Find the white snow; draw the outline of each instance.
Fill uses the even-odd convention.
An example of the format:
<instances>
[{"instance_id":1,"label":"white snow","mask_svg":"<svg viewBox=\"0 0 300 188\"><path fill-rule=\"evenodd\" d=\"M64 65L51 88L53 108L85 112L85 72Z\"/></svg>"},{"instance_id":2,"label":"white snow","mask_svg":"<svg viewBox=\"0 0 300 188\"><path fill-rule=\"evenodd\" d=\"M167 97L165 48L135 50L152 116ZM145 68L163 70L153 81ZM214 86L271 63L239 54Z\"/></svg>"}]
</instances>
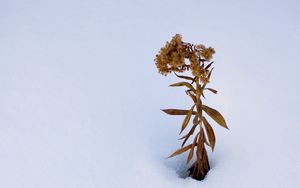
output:
<instances>
[{"instance_id":1,"label":"white snow","mask_svg":"<svg viewBox=\"0 0 300 188\"><path fill-rule=\"evenodd\" d=\"M0 187L7 188L54 188L97 188L101 187L122 188L178 188L206 187L213 188L228 187L232 188L263 187L299 187L300 179L300 125L300 73L299 68L300 28L299 19L300 5L298 1L198 1L160 0L144 1L140 0L128 1L73 1L69 0L21 1L0 1ZM158 74L153 61L155 54L176 33L182 34L185 41L206 44L216 48L215 68L211 86L219 91L218 95L208 94L205 103L219 110L225 117L230 130L226 130L214 124L217 141L215 151L208 154L212 168L205 180L200 182L189 178L183 178L186 167L185 162L185 155L170 159L165 158L180 146L178 133L182 118L167 116L158 109L165 108L189 108L191 103L181 88L169 88L168 85L178 80L173 76L164 77Z\"/></svg>"}]
</instances>

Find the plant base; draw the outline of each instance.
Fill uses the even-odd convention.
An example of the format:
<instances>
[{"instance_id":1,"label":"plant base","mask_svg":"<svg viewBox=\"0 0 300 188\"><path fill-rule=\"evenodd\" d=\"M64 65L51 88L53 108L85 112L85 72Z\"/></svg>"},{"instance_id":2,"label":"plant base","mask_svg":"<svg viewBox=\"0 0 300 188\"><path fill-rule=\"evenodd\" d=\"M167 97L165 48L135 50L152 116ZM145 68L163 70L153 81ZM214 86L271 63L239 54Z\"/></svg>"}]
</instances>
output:
<instances>
[{"instance_id":1,"label":"plant base","mask_svg":"<svg viewBox=\"0 0 300 188\"><path fill-rule=\"evenodd\" d=\"M205 147L202 151L200 161L199 159L196 161L194 163L188 170L189 172L189 176L192 177L192 178L200 181L203 180L210 169L210 167L207 154Z\"/></svg>"}]
</instances>

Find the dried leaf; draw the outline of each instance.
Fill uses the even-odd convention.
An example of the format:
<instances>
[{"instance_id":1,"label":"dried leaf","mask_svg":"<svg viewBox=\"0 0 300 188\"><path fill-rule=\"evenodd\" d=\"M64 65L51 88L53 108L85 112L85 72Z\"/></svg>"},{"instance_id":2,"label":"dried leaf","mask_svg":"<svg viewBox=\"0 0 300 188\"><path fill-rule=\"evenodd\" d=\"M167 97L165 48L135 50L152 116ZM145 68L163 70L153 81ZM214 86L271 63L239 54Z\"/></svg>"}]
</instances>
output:
<instances>
[{"instance_id":1,"label":"dried leaf","mask_svg":"<svg viewBox=\"0 0 300 188\"><path fill-rule=\"evenodd\" d=\"M205 88L208 90L214 93L215 94L217 94L217 90L210 88Z\"/></svg>"},{"instance_id":2,"label":"dried leaf","mask_svg":"<svg viewBox=\"0 0 300 188\"><path fill-rule=\"evenodd\" d=\"M207 121L205 117L202 117L203 123L205 127L207 135L208 135L209 143L211 144L209 144L213 152L214 149L216 140L215 139L215 135L213 130L211 126L208 121Z\"/></svg>"},{"instance_id":3,"label":"dried leaf","mask_svg":"<svg viewBox=\"0 0 300 188\"><path fill-rule=\"evenodd\" d=\"M204 141L207 146L210 146L209 141L208 143L205 133L204 136Z\"/></svg>"},{"instance_id":4,"label":"dried leaf","mask_svg":"<svg viewBox=\"0 0 300 188\"><path fill-rule=\"evenodd\" d=\"M200 129L200 133L199 131L200 134L198 142L199 144L203 144L204 142L204 138L205 134L204 136L204 131L202 127Z\"/></svg>"},{"instance_id":5,"label":"dried leaf","mask_svg":"<svg viewBox=\"0 0 300 188\"><path fill-rule=\"evenodd\" d=\"M192 158L194 153L194 148L197 143L197 137L199 136L199 132L195 137L193 142L192 145L192 146L189 153L187 160L187 165Z\"/></svg>"},{"instance_id":6,"label":"dried leaf","mask_svg":"<svg viewBox=\"0 0 300 188\"><path fill-rule=\"evenodd\" d=\"M202 159L202 151L205 146L204 145L204 135L205 137L203 129L201 126L200 130L200 134L198 138L198 142L197 149L196 154L197 152L197 159L200 160Z\"/></svg>"},{"instance_id":7,"label":"dried leaf","mask_svg":"<svg viewBox=\"0 0 300 188\"><path fill-rule=\"evenodd\" d=\"M208 76L208 80L209 80L211 75L214 68L212 68L209 73Z\"/></svg>"},{"instance_id":8,"label":"dried leaf","mask_svg":"<svg viewBox=\"0 0 300 188\"><path fill-rule=\"evenodd\" d=\"M215 62L212 62L208 64L205 68L206 70Z\"/></svg>"},{"instance_id":9,"label":"dried leaf","mask_svg":"<svg viewBox=\"0 0 300 188\"><path fill-rule=\"evenodd\" d=\"M193 84L195 82L197 77L194 77L193 81L190 83Z\"/></svg>"},{"instance_id":10,"label":"dried leaf","mask_svg":"<svg viewBox=\"0 0 300 188\"><path fill-rule=\"evenodd\" d=\"M216 110L205 105L202 105L202 109L213 119L220 125L225 128L228 129L227 125L226 124L225 120L221 114Z\"/></svg>"},{"instance_id":11,"label":"dried leaf","mask_svg":"<svg viewBox=\"0 0 300 188\"><path fill-rule=\"evenodd\" d=\"M193 90L194 91L196 90L194 88L190 83L186 82L179 82L177 83L171 84L170 87L175 87L184 86L188 87L188 88Z\"/></svg>"},{"instance_id":12,"label":"dried leaf","mask_svg":"<svg viewBox=\"0 0 300 188\"><path fill-rule=\"evenodd\" d=\"M189 138L194 132L198 124L199 124L198 115L196 115L193 121L193 126L190 130L188 134L181 138L181 139L185 139L184 140L182 144L182 148L186 142Z\"/></svg>"},{"instance_id":13,"label":"dried leaf","mask_svg":"<svg viewBox=\"0 0 300 188\"><path fill-rule=\"evenodd\" d=\"M162 111L170 115L187 115L189 111L189 110L174 109L162 109ZM192 114L197 114L197 112L193 111Z\"/></svg>"},{"instance_id":14,"label":"dried leaf","mask_svg":"<svg viewBox=\"0 0 300 188\"><path fill-rule=\"evenodd\" d=\"M194 80L194 78L187 76L179 75L175 73L176 76L183 79L190 80Z\"/></svg>"},{"instance_id":15,"label":"dried leaf","mask_svg":"<svg viewBox=\"0 0 300 188\"><path fill-rule=\"evenodd\" d=\"M181 130L179 134L183 133L182 132L187 126L190 120L191 116L193 112L193 110L195 106L196 105L193 105L187 114L182 124L182 126Z\"/></svg>"},{"instance_id":16,"label":"dried leaf","mask_svg":"<svg viewBox=\"0 0 300 188\"><path fill-rule=\"evenodd\" d=\"M179 149L169 156L168 158L170 158L185 152L185 151L189 150L192 146L192 144L190 144L186 146Z\"/></svg>"},{"instance_id":17,"label":"dried leaf","mask_svg":"<svg viewBox=\"0 0 300 188\"><path fill-rule=\"evenodd\" d=\"M182 139L184 138L182 145L180 146L183 147L185 145L186 141L189 139L190 136L191 136L193 133L190 134L190 132L194 132L195 129L192 128L188 134L183 137L182 137ZM196 128L196 125L192 126ZM193 131L191 131L193 129Z\"/></svg>"},{"instance_id":18,"label":"dried leaf","mask_svg":"<svg viewBox=\"0 0 300 188\"><path fill-rule=\"evenodd\" d=\"M195 95L189 92L187 92L190 97L191 97L195 104L197 101L197 99Z\"/></svg>"}]
</instances>

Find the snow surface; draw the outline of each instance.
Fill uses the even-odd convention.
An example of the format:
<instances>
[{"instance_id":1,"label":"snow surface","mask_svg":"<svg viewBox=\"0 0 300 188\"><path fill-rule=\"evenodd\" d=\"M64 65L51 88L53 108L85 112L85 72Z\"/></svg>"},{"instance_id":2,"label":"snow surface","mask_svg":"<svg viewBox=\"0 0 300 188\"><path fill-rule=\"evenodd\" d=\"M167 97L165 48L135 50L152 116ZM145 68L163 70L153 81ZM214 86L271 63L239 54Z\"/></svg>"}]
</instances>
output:
<instances>
[{"instance_id":1,"label":"snow surface","mask_svg":"<svg viewBox=\"0 0 300 188\"><path fill-rule=\"evenodd\" d=\"M213 188L228 187L232 188L299 187L300 179L300 125L300 68L299 64L300 34L300 1L200 1L158 0L108 1L44 0L8 1L0 0L0 187L7 188L77 188L134 188L179 188L206 187ZM215 68L211 86L219 91L218 95L208 94L206 104L216 108L224 115L230 128L230 132L214 124L217 140L215 151L208 154L212 168L205 180L201 182L188 178L181 178L186 168L184 155L171 159L165 158L179 147L178 134L182 117L172 117L164 114L158 109L167 108L189 108L191 103L182 89L166 87L177 80L174 76L163 77L157 73L153 60L160 47L176 33L181 33L185 41L203 43L215 47L217 53L215 57Z\"/></svg>"}]
</instances>

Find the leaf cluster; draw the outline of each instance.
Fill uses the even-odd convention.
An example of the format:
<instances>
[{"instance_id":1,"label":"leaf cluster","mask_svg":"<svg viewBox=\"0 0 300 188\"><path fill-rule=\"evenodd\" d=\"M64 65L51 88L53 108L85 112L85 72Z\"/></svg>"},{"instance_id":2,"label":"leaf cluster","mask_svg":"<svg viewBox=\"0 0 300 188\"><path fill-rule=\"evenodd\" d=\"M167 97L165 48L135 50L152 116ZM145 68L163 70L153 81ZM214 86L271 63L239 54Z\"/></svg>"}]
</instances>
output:
<instances>
[{"instance_id":1,"label":"leaf cluster","mask_svg":"<svg viewBox=\"0 0 300 188\"><path fill-rule=\"evenodd\" d=\"M196 80L196 89L192 83L186 82L180 82L170 85L172 87L178 87L183 86L187 88L186 93L190 96L194 103L189 110L179 109L163 109L162 111L170 115L181 115L185 116L180 129L180 134L187 128L192 118L192 125L190 129L187 134L181 137L182 143L181 147L169 156L169 158L178 155L187 151L189 151L187 163L192 159L195 152L196 152L197 160L202 160L198 158L205 147L204 144L210 147L213 151L215 147L216 140L214 131L211 125L208 121L204 114L204 113L216 122L216 123L225 128L228 129L226 122L224 118L221 113L214 109L206 105L202 104L201 96L204 96L203 92L206 90L215 94L218 92L214 89L205 87L206 84L200 85L197 77L195 78L180 75L176 75L177 77L188 80L192 81ZM195 132L197 129L198 131L195 135L191 144L186 145L187 142Z\"/></svg>"}]
</instances>

